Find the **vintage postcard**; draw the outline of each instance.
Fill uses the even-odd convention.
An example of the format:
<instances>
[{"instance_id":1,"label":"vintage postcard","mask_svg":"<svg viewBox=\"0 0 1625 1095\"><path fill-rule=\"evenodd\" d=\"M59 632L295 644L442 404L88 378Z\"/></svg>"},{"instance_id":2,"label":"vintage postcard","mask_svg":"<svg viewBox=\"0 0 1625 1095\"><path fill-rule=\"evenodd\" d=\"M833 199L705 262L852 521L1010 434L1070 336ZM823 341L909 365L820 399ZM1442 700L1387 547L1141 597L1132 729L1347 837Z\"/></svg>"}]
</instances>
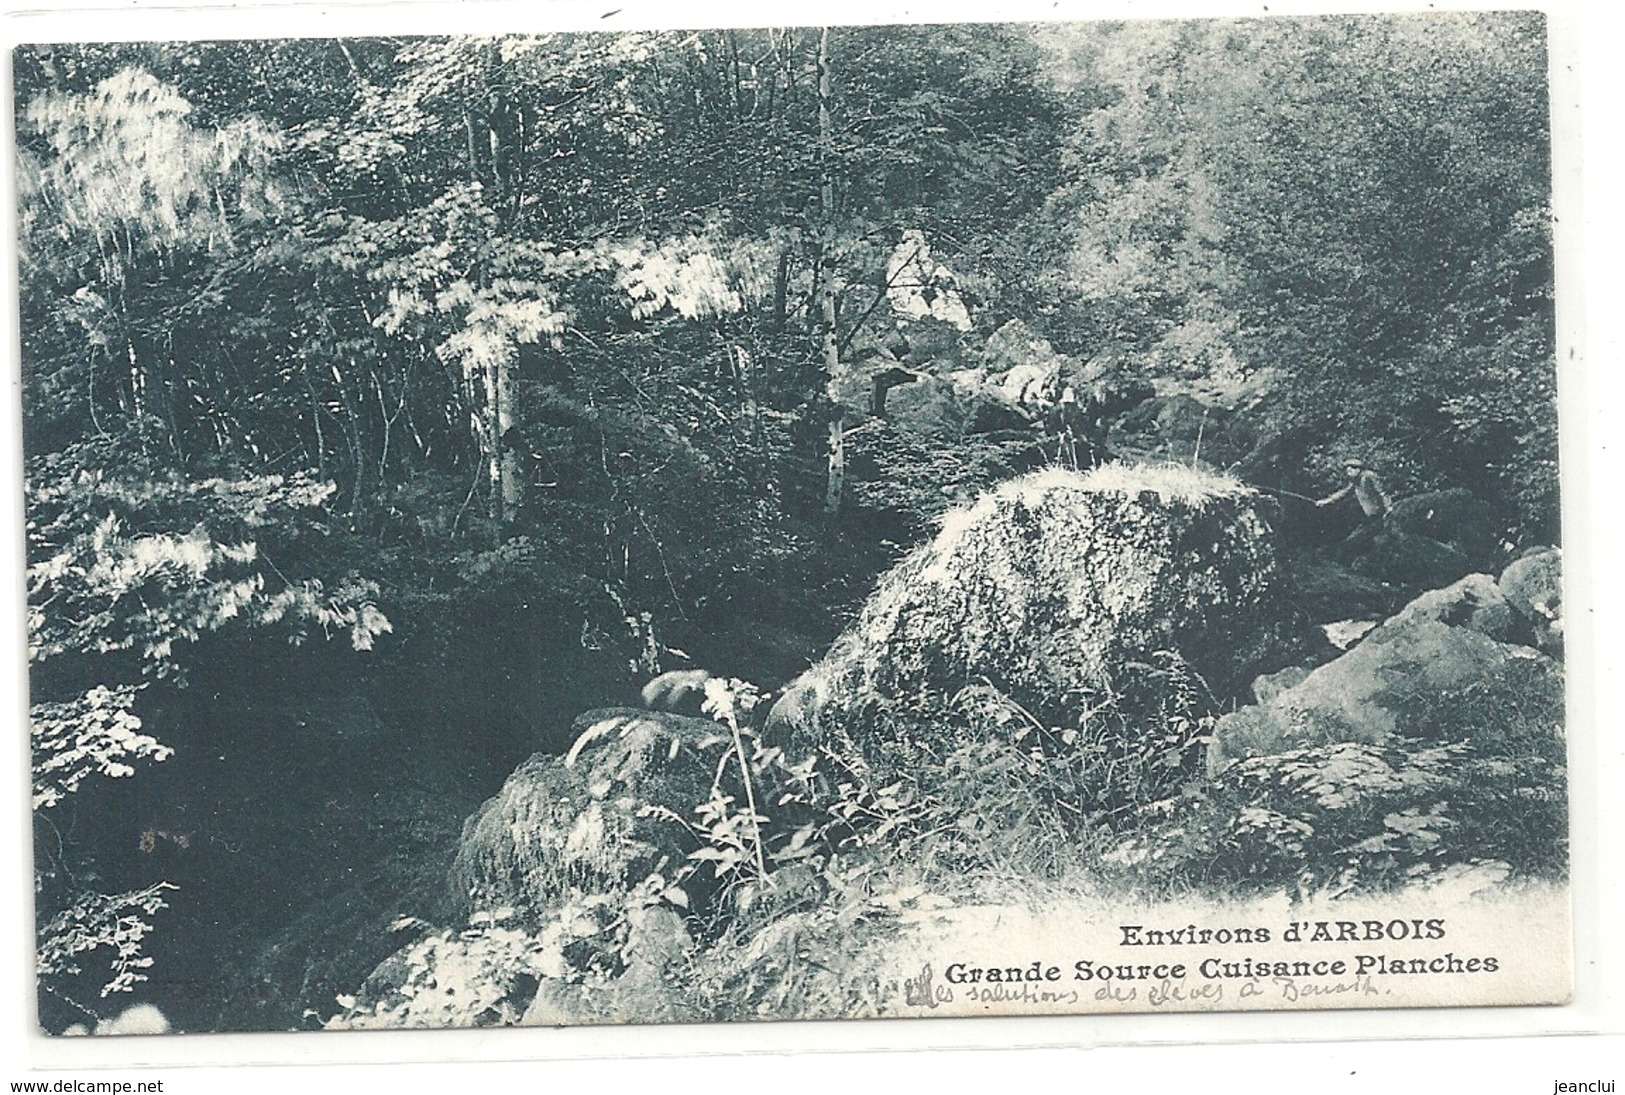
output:
<instances>
[{"instance_id":1,"label":"vintage postcard","mask_svg":"<svg viewBox=\"0 0 1625 1095\"><path fill-rule=\"evenodd\" d=\"M13 53L39 1026L51 1034L325 1030L1565 1004L1573 985L1547 17L1506 11L1344 16L21 44Z\"/></svg>"}]
</instances>

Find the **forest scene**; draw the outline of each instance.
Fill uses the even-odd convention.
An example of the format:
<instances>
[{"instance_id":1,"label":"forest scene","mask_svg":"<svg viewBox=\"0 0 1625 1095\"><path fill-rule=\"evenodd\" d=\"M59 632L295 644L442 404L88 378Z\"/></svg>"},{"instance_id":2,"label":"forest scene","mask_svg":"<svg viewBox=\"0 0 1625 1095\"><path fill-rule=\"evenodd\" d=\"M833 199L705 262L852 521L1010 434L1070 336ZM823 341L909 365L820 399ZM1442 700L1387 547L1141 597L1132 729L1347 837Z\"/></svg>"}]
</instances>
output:
<instances>
[{"instance_id":1,"label":"forest scene","mask_svg":"<svg viewBox=\"0 0 1625 1095\"><path fill-rule=\"evenodd\" d=\"M1568 835L1547 53L1538 13L1426 16L35 45L14 52L38 1015L48 1033L340 1029L856 1017L892 1014L888 950L940 911L1176 900L1344 900L1451 884L1505 890L1566 884Z\"/></svg>"}]
</instances>

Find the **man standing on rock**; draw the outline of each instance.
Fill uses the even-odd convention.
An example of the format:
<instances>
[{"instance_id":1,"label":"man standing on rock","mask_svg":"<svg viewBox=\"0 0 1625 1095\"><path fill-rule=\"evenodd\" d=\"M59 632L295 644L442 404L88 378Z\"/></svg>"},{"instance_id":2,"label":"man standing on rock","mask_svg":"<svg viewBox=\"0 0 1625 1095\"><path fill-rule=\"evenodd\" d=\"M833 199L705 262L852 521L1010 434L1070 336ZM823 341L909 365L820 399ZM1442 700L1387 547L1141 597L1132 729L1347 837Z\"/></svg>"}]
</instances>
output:
<instances>
[{"instance_id":1,"label":"man standing on rock","mask_svg":"<svg viewBox=\"0 0 1625 1095\"><path fill-rule=\"evenodd\" d=\"M1362 512L1362 520L1339 546L1339 555L1350 556L1363 550L1381 527L1391 507L1390 501L1379 477L1362 459L1350 456L1343 463L1348 482L1337 491L1315 502L1316 507L1325 507L1338 502L1352 493Z\"/></svg>"},{"instance_id":2,"label":"man standing on rock","mask_svg":"<svg viewBox=\"0 0 1625 1095\"><path fill-rule=\"evenodd\" d=\"M1390 510L1390 502L1379 477L1360 458L1350 457L1343 462L1349 482L1332 494L1315 502L1317 506L1324 507L1335 503L1352 492L1361 508L1367 521L1384 518Z\"/></svg>"}]
</instances>

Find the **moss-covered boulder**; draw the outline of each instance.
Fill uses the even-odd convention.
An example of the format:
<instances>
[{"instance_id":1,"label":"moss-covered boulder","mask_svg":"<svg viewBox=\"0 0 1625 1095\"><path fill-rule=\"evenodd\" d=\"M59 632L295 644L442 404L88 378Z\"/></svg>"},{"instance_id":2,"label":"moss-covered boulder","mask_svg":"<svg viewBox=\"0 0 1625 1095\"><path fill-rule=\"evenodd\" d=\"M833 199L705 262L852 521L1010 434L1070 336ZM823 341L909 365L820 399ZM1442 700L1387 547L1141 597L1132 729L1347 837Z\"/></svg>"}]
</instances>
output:
<instances>
[{"instance_id":1,"label":"moss-covered boulder","mask_svg":"<svg viewBox=\"0 0 1625 1095\"><path fill-rule=\"evenodd\" d=\"M1287 556L1283 561L1288 574L1287 584L1292 602L1304 619L1315 624L1325 624L1348 619L1381 620L1391 615L1405 604L1407 599L1402 590L1368 576L1357 573L1319 552L1312 551Z\"/></svg>"},{"instance_id":2,"label":"moss-covered boulder","mask_svg":"<svg viewBox=\"0 0 1625 1095\"><path fill-rule=\"evenodd\" d=\"M1416 589L1443 586L1473 571L1474 563L1471 557L1456 544L1404 532L1391 527L1375 533L1366 543L1355 548L1346 546L1340 548L1351 570L1376 581Z\"/></svg>"},{"instance_id":3,"label":"moss-covered boulder","mask_svg":"<svg viewBox=\"0 0 1625 1095\"><path fill-rule=\"evenodd\" d=\"M452 870L452 885L466 912L508 907L542 916L558 908L574 894L623 894L665 864L680 863L697 845L689 830L670 816L689 818L708 795L716 763L704 750L716 743L721 727L713 721L660 712L618 708L592 711L575 720L576 745L565 757L537 753L519 766L500 789L466 821Z\"/></svg>"},{"instance_id":4,"label":"moss-covered boulder","mask_svg":"<svg viewBox=\"0 0 1625 1095\"><path fill-rule=\"evenodd\" d=\"M1476 563L1485 560L1494 550L1497 527L1492 507L1463 487L1428 492L1399 499L1393 503L1388 520L1393 529L1402 533L1452 545Z\"/></svg>"},{"instance_id":5,"label":"moss-covered boulder","mask_svg":"<svg viewBox=\"0 0 1625 1095\"><path fill-rule=\"evenodd\" d=\"M1010 481L963 510L949 514L934 541L916 551L884 578L856 621L822 661L789 685L769 716L768 733L789 744L829 746L882 772L909 770L920 758L942 757L964 732L963 721L940 717L966 689L995 689L1029 719L1050 727L1075 727L1130 692L1136 673L1178 664L1220 694L1244 684L1278 636L1277 563L1261 497L1233 479L1178 466L1106 465L1086 474L1051 469Z\"/></svg>"},{"instance_id":6,"label":"moss-covered boulder","mask_svg":"<svg viewBox=\"0 0 1625 1095\"><path fill-rule=\"evenodd\" d=\"M668 881L699 844L686 822L710 796L716 775L715 751L726 739L718 722L662 712L616 708L591 711L574 721L575 744L565 757L539 753L519 765L496 794L466 820L450 876L456 903L446 918L454 925L422 934L379 963L328 1026L339 1029L457 1027L607 1021L667 1021L690 1018L666 990L666 975L691 947L682 919L670 906L703 907L708 895L691 898ZM426 928L426 923L407 917L397 927Z\"/></svg>"}]
</instances>

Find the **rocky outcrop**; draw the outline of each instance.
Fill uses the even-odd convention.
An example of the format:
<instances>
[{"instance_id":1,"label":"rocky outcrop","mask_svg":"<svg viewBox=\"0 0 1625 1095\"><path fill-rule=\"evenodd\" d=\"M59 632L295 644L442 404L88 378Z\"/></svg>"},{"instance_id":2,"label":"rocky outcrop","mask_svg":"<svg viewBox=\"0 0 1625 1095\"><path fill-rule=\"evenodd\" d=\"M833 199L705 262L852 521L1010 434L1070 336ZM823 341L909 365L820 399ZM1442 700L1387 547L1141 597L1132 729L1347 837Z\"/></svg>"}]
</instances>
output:
<instances>
[{"instance_id":1,"label":"rocky outcrop","mask_svg":"<svg viewBox=\"0 0 1625 1095\"><path fill-rule=\"evenodd\" d=\"M1475 573L1443 589L1422 594L1342 656L1310 672L1300 681L1218 721L1209 755L1209 771L1219 771L1235 759L1339 742L1382 743L1397 735L1431 741L1472 740L1482 729L1471 713L1484 705L1561 707L1563 682L1559 663L1518 640L1529 634L1512 602L1490 576Z\"/></svg>"},{"instance_id":2,"label":"rocky outcrop","mask_svg":"<svg viewBox=\"0 0 1625 1095\"><path fill-rule=\"evenodd\" d=\"M1082 475L1053 469L1013 480L946 519L936 540L915 552L883 579L858 620L821 662L788 686L769 717L768 733L793 746L833 746L857 762L891 773L953 748L954 720L933 718L969 687L992 688L1046 726L1070 726L1122 696L1129 677L1164 655L1218 689L1239 684L1276 636L1275 556L1260 497L1232 479L1174 466L1107 466Z\"/></svg>"}]
</instances>

